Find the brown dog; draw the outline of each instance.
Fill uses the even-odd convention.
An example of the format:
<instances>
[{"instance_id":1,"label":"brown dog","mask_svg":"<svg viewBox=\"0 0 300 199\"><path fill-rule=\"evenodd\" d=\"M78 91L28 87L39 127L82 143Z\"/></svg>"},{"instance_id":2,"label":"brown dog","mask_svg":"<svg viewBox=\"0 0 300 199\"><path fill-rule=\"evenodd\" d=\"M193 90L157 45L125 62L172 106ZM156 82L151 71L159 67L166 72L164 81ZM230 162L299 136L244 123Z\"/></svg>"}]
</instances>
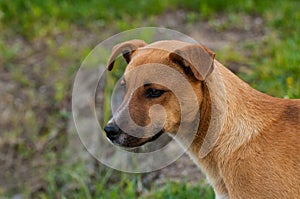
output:
<instances>
[{"instance_id":1,"label":"brown dog","mask_svg":"<svg viewBox=\"0 0 300 199\"><path fill-rule=\"evenodd\" d=\"M128 64L124 75L123 82L126 86L126 92L123 102L105 128L108 137L113 143L127 147L135 147L154 140L164 133L176 134L182 118L199 117L192 119L200 121L192 143L188 149L188 153L207 176L216 193L216 198L300 198L300 100L291 100L274 98L255 90L232 73L216 60L214 58L214 53L204 46L176 41L160 41L148 45L140 40L132 40L115 46L109 61L108 70L112 69L114 61L119 54L123 54ZM192 86L197 98L197 108L200 114L182 114L180 103L174 94L166 87L159 84L149 82L149 77L155 73L139 71L139 73L129 73L144 64L162 64L171 68L183 75ZM165 117L158 113L154 116L160 120L166 118L161 130L155 129L155 133L147 132L141 132L142 136L136 136L126 133L117 126L116 120L127 117L123 110L127 108L134 122L141 126L145 126L150 123L149 108L157 103L165 108ZM205 141L209 125L214 125L222 120L224 125L218 134L210 137L216 137L215 141ZM213 144L209 153L204 156L200 154L200 148L204 142ZM223 117L216 115L212 115L212 100L221 111L226 107ZM223 82L226 99L222 99L223 96L219 86L219 82ZM171 85L178 83L171 77L167 77ZM145 83L132 90L138 80ZM185 122L193 126L193 121L189 119ZM131 130L129 122L126 130ZM177 142L185 142L182 138Z\"/></svg>"}]
</instances>

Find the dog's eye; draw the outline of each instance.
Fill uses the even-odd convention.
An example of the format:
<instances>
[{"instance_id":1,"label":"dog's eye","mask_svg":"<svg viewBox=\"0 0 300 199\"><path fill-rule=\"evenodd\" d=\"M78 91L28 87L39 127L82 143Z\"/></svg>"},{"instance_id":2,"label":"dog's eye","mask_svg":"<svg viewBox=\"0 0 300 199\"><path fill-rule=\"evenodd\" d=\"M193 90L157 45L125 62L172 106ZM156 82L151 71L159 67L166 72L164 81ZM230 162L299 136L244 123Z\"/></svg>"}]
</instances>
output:
<instances>
[{"instance_id":1,"label":"dog's eye","mask_svg":"<svg viewBox=\"0 0 300 199\"><path fill-rule=\"evenodd\" d=\"M159 97L165 92L164 90L160 90L152 88L148 88L146 91L146 97L149 98L155 98Z\"/></svg>"}]
</instances>

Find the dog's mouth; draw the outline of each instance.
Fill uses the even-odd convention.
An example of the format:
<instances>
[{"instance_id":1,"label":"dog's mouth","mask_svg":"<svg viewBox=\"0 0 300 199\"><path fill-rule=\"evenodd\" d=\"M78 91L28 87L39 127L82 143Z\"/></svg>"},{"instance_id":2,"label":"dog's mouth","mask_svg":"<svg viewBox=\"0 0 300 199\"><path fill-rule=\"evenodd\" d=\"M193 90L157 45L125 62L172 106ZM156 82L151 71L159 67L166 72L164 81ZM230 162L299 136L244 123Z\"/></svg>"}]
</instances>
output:
<instances>
[{"instance_id":1,"label":"dog's mouth","mask_svg":"<svg viewBox=\"0 0 300 199\"><path fill-rule=\"evenodd\" d=\"M160 131L156 134L150 137L151 138L139 144L141 145L138 146L141 146L149 142L155 141L156 140L163 134L163 130Z\"/></svg>"},{"instance_id":2,"label":"dog's mouth","mask_svg":"<svg viewBox=\"0 0 300 199\"><path fill-rule=\"evenodd\" d=\"M116 145L117 145L123 148L134 148L139 147L147 143L152 142L158 139L164 132L165 131L161 130L159 132L152 136L148 138L141 138L133 136L123 132L118 135L119 136L114 139L112 139L108 137L109 141Z\"/></svg>"}]
</instances>

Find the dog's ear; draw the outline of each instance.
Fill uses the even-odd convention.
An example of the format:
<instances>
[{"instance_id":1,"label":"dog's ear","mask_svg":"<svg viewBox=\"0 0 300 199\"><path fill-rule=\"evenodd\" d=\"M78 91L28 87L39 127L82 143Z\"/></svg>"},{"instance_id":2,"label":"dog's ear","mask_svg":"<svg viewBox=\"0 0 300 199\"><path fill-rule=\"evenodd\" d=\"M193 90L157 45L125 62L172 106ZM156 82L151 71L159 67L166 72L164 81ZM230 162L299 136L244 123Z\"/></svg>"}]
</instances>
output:
<instances>
[{"instance_id":1,"label":"dog's ear","mask_svg":"<svg viewBox=\"0 0 300 199\"><path fill-rule=\"evenodd\" d=\"M110 72L111 71L114 65L115 60L119 54L122 54L125 59L127 63L129 63L131 59L131 56L132 52L136 50L137 48L142 47L147 45L144 41L140 40L131 40L115 45L113 48L112 53L109 59L107 68Z\"/></svg>"},{"instance_id":2,"label":"dog's ear","mask_svg":"<svg viewBox=\"0 0 300 199\"><path fill-rule=\"evenodd\" d=\"M181 65L185 67L189 67L191 70L193 74L198 80L203 81L210 75L214 68L214 61L215 53L206 47L202 45L192 44L190 44L175 50L175 51L170 53L169 56L170 60Z\"/></svg>"}]
</instances>

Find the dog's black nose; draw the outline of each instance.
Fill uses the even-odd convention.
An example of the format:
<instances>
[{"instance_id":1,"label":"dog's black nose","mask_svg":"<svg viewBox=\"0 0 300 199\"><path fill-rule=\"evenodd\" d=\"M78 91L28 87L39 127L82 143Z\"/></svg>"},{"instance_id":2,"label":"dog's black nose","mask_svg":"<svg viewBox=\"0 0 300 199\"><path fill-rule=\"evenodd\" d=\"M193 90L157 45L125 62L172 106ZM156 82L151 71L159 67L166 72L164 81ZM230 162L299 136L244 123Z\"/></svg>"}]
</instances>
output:
<instances>
[{"instance_id":1,"label":"dog's black nose","mask_svg":"<svg viewBox=\"0 0 300 199\"><path fill-rule=\"evenodd\" d=\"M120 130L118 126L114 125L107 125L104 127L104 131L106 132L107 137L111 140L113 140L117 138L120 133Z\"/></svg>"}]
</instances>

